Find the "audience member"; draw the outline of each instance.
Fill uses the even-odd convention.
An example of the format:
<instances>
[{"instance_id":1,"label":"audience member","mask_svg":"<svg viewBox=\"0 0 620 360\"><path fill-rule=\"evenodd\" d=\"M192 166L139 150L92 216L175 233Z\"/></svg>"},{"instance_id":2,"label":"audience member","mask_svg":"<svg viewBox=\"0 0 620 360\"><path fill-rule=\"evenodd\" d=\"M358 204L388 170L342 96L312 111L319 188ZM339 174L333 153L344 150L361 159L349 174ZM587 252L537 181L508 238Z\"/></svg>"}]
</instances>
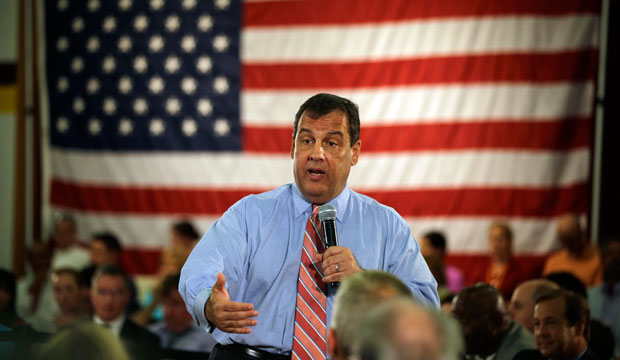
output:
<instances>
[{"instance_id":1,"label":"audience member","mask_svg":"<svg viewBox=\"0 0 620 360\"><path fill-rule=\"evenodd\" d=\"M107 265L115 265L122 268L120 263L122 250L122 246L117 236L109 231L92 234L90 244L90 265L82 270L80 275L81 279L81 287L82 291L90 292L90 285L94 274L98 266ZM137 293L135 284L132 278L129 278L130 292L130 300L127 306L127 313L132 314L140 308L137 299Z\"/></svg>"},{"instance_id":2,"label":"audience member","mask_svg":"<svg viewBox=\"0 0 620 360\"><path fill-rule=\"evenodd\" d=\"M569 272L577 277L588 287L599 284L602 279L602 268L599 254L595 247L589 242L579 222L579 218L574 214L565 214L558 219L557 224L557 237L562 246L560 250L548 258L543 269L543 276L555 272Z\"/></svg>"},{"instance_id":3,"label":"audience member","mask_svg":"<svg viewBox=\"0 0 620 360\"><path fill-rule=\"evenodd\" d=\"M511 359L519 352L526 349L535 349L536 345L533 336L520 324L513 321L508 313L502 296L498 289L488 284L480 283L463 289L453 300L453 314L460 323L462 327L465 340L465 350L467 356L475 356L486 358L492 355L494 359Z\"/></svg>"},{"instance_id":4,"label":"audience member","mask_svg":"<svg viewBox=\"0 0 620 360\"><path fill-rule=\"evenodd\" d=\"M452 314L452 305L453 299L457 295L453 293L449 293L440 298L440 311L443 313L448 314Z\"/></svg>"},{"instance_id":5,"label":"audience member","mask_svg":"<svg viewBox=\"0 0 620 360\"><path fill-rule=\"evenodd\" d=\"M588 341L588 347L596 356L596 358L603 360L615 359L614 355L615 345L614 335L611 328L608 327L598 320L590 318L589 326L590 330L590 335Z\"/></svg>"},{"instance_id":6,"label":"audience member","mask_svg":"<svg viewBox=\"0 0 620 360\"><path fill-rule=\"evenodd\" d=\"M161 263L156 276L157 278L155 287L145 297L142 303L142 308L132 315L132 320L138 324L144 326L154 321L161 321L164 317L164 313L161 304L161 297L160 292L162 284L166 276L173 274L179 274L189 254L188 250L178 245L173 245L163 249L161 256Z\"/></svg>"},{"instance_id":7,"label":"audience member","mask_svg":"<svg viewBox=\"0 0 620 360\"><path fill-rule=\"evenodd\" d=\"M519 353L515 359L521 360L534 359L546 359L555 360L574 359L583 360L598 359L587 346L589 315L588 307L584 298L577 294L562 289L558 289L544 293L537 298L534 313L534 333L538 350L530 350Z\"/></svg>"},{"instance_id":8,"label":"audience member","mask_svg":"<svg viewBox=\"0 0 620 360\"><path fill-rule=\"evenodd\" d=\"M61 360L74 358L78 358L84 360L128 360L130 359L123 345L118 338L108 331L92 323L82 323L69 327L61 331L49 340L46 346L42 347L36 360Z\"/></svg>"},{"instance_id":9,"label":"audience member","mask_svg":"<svg viewBox=\"0 0 620 360\"><path fill-rule=\"evenodd\" d=\"M616 240L609 240L601 243L601 257L603 269L603 284L588 289L588 301L592 318L600 320L604 324L611 328L615 336L616 355L620 357L620 241Z\"/></svg>"},{"instance_id":10,"label":"audience member","mask_svg":"<svg viewBox=\"0 0 620 360\"><path fill-rule=\"evenodd\" d=\"M93 282L91 290L91 298L94 310L94 322L107 328L109 328L112 333L121 338L132 358L133 359L143 358L148 359L156 358L158 355L159 338L147 330L136 324L126 316L125 309L130 297L128 279L122 269L114 265L104 265L98 268L93 278Z\"/></svg>"},{"instance_id":11,"label":"audience member","mask_svg":"<svg viewBox=\"0 0 620 360\"><path fill-rule=\"evenodd\" d=\"M457 324L449 317L424 307L416 302L413 298L397 298L391 299L371 310L364 318L358 331L359 335L356 339L354 350L360 360L457 360L462 350L463 340Z\"/></svg>"},{"instance_id":12,"label":"audience member","mask_svg":"<svg viewBox=\"0 0 620 360\"><path fill-rule=\"evenodd\" d=\"M29 266L25 276L19 279L17 283L16 300L18 316L31 325L40 318L48 318L56 314L59 310L54 299L50 276L50 267L52 255L51 250L47 244L40 241L35 241L27 253L27 262Z\"/></svg>"},{"instance_id":13,"label":"audience member","mask_svg":"<svg viewBox=\"0 0 620 360\"><path fill-rule=\"evenodd\" d=\"M193 249L200 239L200 235L193 225L188 221L180 221L172 226L170 235L171 239L171 244L179 246L183 248L187 249L188 253Z\"/></svg>"},{"instance_id":14,"label":"audience member","mask_svg":"<svg viewBox=\"0 0 620 360\"><path fill-rule=\"evenodd\" d=\"M509 311L511 316L514 321L521 324L532 334L534 330L533 318L535 301L541 294L550 290L559 288L559 286L553 282L545 279L536 279L523 282L514 290L509 306Z\"/></svg>"},{"instance_id":15,"label":"audience member","mask_svg":"<svg viewBox=\"0 0 620 360\"><path fill-rule=\"evenodd\" d=\"M399 296L412 297L411 291L401 280L389 273L377 270L369 270L357 273L342 280L334 301L334 312L331 325L328 334L328 352L333 360L345 360L351 355L354 342L357 338L363 316L372 308L386 299Z\"/></svg>"},{"instance_id":16,"label":"audience member","mask_svg":"<svg viewBox=\"0 0 620 360\"><path fill-rule=\"evenodd\" d=\"M51 266L52 270L68 267L73 268L79 271L88 265L90 258L88 251L79 245L77 234L77 227L74 219L69 213L54 213L54 233L52 237L53 249L53 256Z\"/></svg>"},{"instance_id":17,"label":"audience member","mask_svg":"<svg viewBox=\"0 0 620 360\"><path fill-rule=\"evenodd\" d=\"M522 269L513 257L513 232L511 228L507 223L499 222L495 222L490 225L488 235L490 256L490 260L485 273L485 279L479 279L498 289L506 301L510 299L513 291L518 284L528 279L527 269Z\"/></svg>"},{"instance_id":18,"label":"audience member","mask_svg":"<svg viewBox=\"0 0 620 360\"><path fill-rule=\"evenodd\" d=\"M0 325L10 328L13 328L15 324L21 323L23 321L17 316L16 307L16 279L12 272L0 268Z\"/></svg>"},{"instance_id":19,"label":"audience member","mask_svg":"<svg viewBox=\"0 0 620 360\"><path fill-rule=\"evenodd\" d=\"M561 288L568 291L571 291L582 296L585 300L587 297L587 291L585 286L581 280L577 277L571 273L567 272L558 272L549 274L544 278L555 283Z\"/></svg>"},{"instance_id":20,"label":"audience member","mask_svg":"<svg viewBox=\"0 0 620 360\"><path fill-rule=\"evenodd\" d=\"M196 352L210 353L217 342L210 333L206 332L195 324L193 318L187 311L183 300L178 291L179 279L179 274L167 275L162 284L161 291L162 302L164 311L164 321L158 322L149 326L149 330L159 336L161 343L163 349L171 349Z\"/></svg>"},{"instance_id":21,"label":"audience member","mask_svg":"<svg viewBox=\"0 0 620 360\"><path fill-rule=\"evenodd\" d=\"M77 271L71 268L61 268L54 271L51 276L54 298L60 311L50 316L40 318L33 324L33 328L39 332L48 333L55 333L58 329L80 320L84 320L88 317L84 311L82 296L79 289L78 278L79 275Z\"/></svg>"},{"instance_id":22,"label":"audience member","mask_svg":"<svg viewBox=\"0 0 620 360\"><path fill-rule=\"evenodd\" d=\"M442 266L443 275L433 273L436 279L441 278L445 278L445 286L449 292L458 293L464 286L464 274L459 268L445 263L445 258L447 245L445 237L441 232L429 232L423 236L420 245L420 251L425 258L429 257L436 258L439 260Z\"/></svg>"}]
</instances>

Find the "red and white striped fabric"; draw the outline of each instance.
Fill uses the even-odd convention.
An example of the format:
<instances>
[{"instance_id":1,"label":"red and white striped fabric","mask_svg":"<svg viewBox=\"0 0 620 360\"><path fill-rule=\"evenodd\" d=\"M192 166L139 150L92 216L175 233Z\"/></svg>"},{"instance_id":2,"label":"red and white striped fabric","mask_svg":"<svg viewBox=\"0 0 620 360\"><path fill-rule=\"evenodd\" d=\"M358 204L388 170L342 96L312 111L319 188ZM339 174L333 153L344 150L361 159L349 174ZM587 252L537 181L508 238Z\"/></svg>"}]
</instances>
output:
<instances>
[{"instance_id":1,"label":"red and white striped fabric","mask_svg":"<svg viewBox=\"0 0 620 360\"><path fill-rule=\"evenodd\" d=\"M243 151L239 153L111 153L100 154L54 149L50 151L51 208L75 212L81 236L107 228L117 232L133 255L134 272L154 271L157 250L168 242L168 226L179 217L191 217L203 232L234 202L246 194L260 192L293 181L290 148L293 116L301 103L316 92L333 92L359 103L362 126L362 150L359 164L352 169L348 185L394 208L408 221L415 237L433 229L445 231L453 254L479 254L487 250L486 232L490 221L502 218L514 226L516 252L524 254L545 254L554 247L554 217L569 211L586 214L589 207L590 151L598 46L599 3L585 0L550 2L535 0L487 1L483 0L415 1L352 0L285 1L246 1L243 6L243 26L241 38ZM73 201L69 193L79 194L81 201Z\"/></svg>"}]
</instances>

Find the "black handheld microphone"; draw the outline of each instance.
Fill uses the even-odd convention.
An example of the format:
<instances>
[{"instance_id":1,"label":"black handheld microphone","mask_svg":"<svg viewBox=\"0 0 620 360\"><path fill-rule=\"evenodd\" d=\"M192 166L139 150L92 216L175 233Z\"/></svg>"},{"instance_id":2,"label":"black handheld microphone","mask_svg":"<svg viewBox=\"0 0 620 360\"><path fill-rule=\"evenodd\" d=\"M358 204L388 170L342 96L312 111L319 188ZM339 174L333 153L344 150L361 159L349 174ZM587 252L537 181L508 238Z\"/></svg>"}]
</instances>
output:
<instances>
[{"instance_id":1,"label":"black handheld microphone","mask_svg":"<svg viewBox=\"0 0 620 360\"><path fill-rule=\"evenodd\" d=\"M333 205L329 204L325 204L319 208L318 217L321 222L323 230L324 240L324 244L326 248L333 246L338 246L338 242L336 224L336 218L337 210ZM339 284L336 282L331 282L330 286L334 287Z\"/></svg>"}]
</instances>

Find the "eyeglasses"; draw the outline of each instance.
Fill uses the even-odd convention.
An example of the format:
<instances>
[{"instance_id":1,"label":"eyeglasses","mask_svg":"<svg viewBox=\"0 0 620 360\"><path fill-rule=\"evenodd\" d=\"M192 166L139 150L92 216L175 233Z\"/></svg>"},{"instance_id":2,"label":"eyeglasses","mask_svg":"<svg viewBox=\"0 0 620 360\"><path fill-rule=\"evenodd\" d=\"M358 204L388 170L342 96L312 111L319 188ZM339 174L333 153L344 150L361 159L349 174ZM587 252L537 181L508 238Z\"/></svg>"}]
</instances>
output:
<instances>
[{"instance_id":1,"label":"eyeglasses","mask_svg":"<svg viewBox=\"0 0 620 360\"><path fill-rule=\"evenodd\" d=\"M95 293L99 296L103 297L108 296L115 298L119 298L123 296L124 296L125 292L123 289L108 289L96 288Z\"/></svg>"}]
</instances>

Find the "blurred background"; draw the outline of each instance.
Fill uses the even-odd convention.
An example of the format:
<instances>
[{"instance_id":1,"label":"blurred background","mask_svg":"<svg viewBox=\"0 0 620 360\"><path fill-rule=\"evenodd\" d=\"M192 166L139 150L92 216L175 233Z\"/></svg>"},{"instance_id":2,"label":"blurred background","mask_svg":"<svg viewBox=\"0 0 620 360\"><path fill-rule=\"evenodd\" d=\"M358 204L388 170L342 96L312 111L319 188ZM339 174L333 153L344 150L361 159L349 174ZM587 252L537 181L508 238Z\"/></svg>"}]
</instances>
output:
<instances>
[{"instance_id":1,"label":"blurred background","mask_svg":"<svg viewBox=\"0 0 620 360\"><path fill-rule=\"evenodd\" d=\"M447 240L447 262L472 275L489 253L489 227L495 220L509 224L513 231L512 253L526 267L539 271L547 255L558 248L555 222L563 213L577 214L591 241L618 236L617 160L618 108L617 43L609 42L618 4L579 0L557 2L525 1L274 1L97 1L5 1L0 1L0 174L0 266L24 274L26 251L36 239L54 241L55 227L64 217L74 222L78 242L86 242L97 232L114 232L123 246L121 262L130 273L152 275L160 269L161 251L175 237L172 225L182 220L192 223L201 235L231 205L243 196L268 190L293 180L290 151L293 116L304 99L318 92L331 92L351 99L359 105L362 127L362 154L349 179L350 187L394 208L407 220L416 239L431 231L440 231Z\"/></svg>"}]
</instances>

